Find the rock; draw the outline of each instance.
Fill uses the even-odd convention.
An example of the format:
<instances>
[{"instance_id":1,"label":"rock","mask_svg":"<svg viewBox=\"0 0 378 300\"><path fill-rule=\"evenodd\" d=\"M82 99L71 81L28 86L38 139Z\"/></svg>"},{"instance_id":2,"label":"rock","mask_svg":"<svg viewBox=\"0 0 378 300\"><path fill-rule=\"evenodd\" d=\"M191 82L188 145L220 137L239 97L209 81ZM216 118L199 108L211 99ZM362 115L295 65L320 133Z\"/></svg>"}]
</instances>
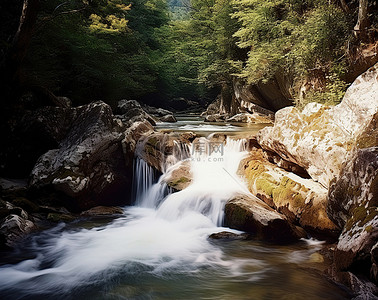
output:
<instances>
[{"instance_id":1,"label":"rock","mask_svg":"<svg viewBox=\"0 0 378 300\"><path fill-rule=\"evenodd\" d=\"M178 121L177 120L172 114L168 115L165 115L159 119L161 120L159 121L165 122L169 122L173 123Z\"/></svg>"},{"instance_id":2,"label":"rock","mask_svg":"<svg viewBox=\"0 0 378 300\"><path fill-rule=\"evenodd\" d=\"M187 144L191 143L197 136L195 133L191 132L182 132L184 133L179 133L179 137L181 141Z\"/></svg>"},{"instance_id":3,"label":"rock","mask_svg":"<svg viewBox=\"0 0 378 300\"><path fill-rule=\"evenodd\" d=\"M134 122L147 120L149 122L154 126L156 125L156 119L149 115L136 100L120 100L117 107L116 112L118 113L117 117L122 120L122 121L125 125L126 128L131 126Z\"/></svg>"},{"instance_id":4,"label":"rock","mask_svg":"<svg viewBox=\"0 0 378 300\"><path fill-rule=\"evenodd\" d=\"M201 116L206 116L218 114L220 113L220 108L221 104L220 97L218 97L218 98L208 105L207 109L202 114L201 112Z\"/></svg>"},{"instance_id":5,"label":"rock","mask_svg":"<svg viewBox=\"0 0 378 300\"><path fill-rule=\"evenodd\" d=\"M182 138L178 137L174 134L170 134L161 132L155 132L140 139L136 147L136 155L140 158L144 160L149 165L155 169L162 173L169 167L182 160L187 159L190 155L190 151L189 146Z\"/></svg>"},{"instance_id":6,"label":"rock","mask_svg":"<svg viewBox=\"0 0 378 300\"><path fill-rule=\"evenodd\" d=\"M12 204L23 209L24 209L29 212L38 212L40 209L40 207L35 203L31 201L26 198L22 197L18 197L11 200Z\"/></svg>"},{"instance_id":7,"label":"rock","mask_svg":"<svg viewBox=\"0 0 378 300\"><path fill-rule=\"evenodd\" d=\"M162 108L158 108L146 105L144 105L143 108L147 113L154 116L159 118L168 115L173 115L173 112L170 111Z\"/></svg>"},{"instance_id":8,"label":"rock","mask_svg":"<svg viewBox=\"0 0 378 300\"><path fill-rule=\"evenodd\" d=\"M347 287L352 291L353 295L353 300L370 300L377 299L378 288L375 284L363 278L360 278L350 272L340 272L333 268L326 269L326 274L333 280L339 284L341 284Z\"/></svg>"},{"instance_id":9,"label":"rock","mask_svg":"<svg viewBox=\"0 0 378 300\"><path fill-rule=\"evenodd\" d=\"M135 122L125 131L125 136L122 142L122 146L125 162L127 168L132 169L132 166L134 158L134 151L135 153L137 143L142 136L147 136L153 133L154 131L153 127L152 127L151 123L146 120L143 121Z\"/></svg>"},{"instance_id":10,"label":"rock","mask_svg":"<svg viewBox=\"0 0 378 300\"><path fill-rule=\"evenodd\" d=\"M35 224L29 219L29 215L22 208L14 206L14 205L8 202L0 200L0 248L12 247L21 239L27 234L36 228Z\"/></svg>"},{"instance_id":11,"label":"rock","mask_svg":"<svg viewBox=\"0 0 378 300\"><path fill-rule=\"evenodd\" d=\"M372 265L370 273L370 278L371 278L373 282L378 283L378 241L372 248L370 252L371 260Z\"/></svg>"},{"instance_id":12,"label":"rock","mask_svg":"<svg viewBox=\"0 0 378 300\"><path fill-rule=\"evenodd\" d=\"M42 189L50 187L61 192L67 197L72 200L70 204L72 210L82 210L100 204L117 204L124 202L129 188L126 168L122 151L121 142L124 136L121 132L120 124L114 119L110 106L100 101L74 108L76 117L73 122L70 130L58 149L50 150L39 158L31 173L30 184L33 189Z\"/></svg>"},{"instance_id":13,"label":"rock","mask_svg":"<svg viewBox=\"0 0 378 300\"><path fill-rule=\"evenodd\" d=\"M180 111L187 110L191 108L195 108L198 107L198 103L193 101L188 100L184 98L180 97L181 98L176 98L166 102L169 108Z\"/></svg>"},{"instance_id":14,"label":"rock","mask_svg":"<svg viewBox=\"0 0 378 300\"><path fill-rule=\"evenodd\" d=\"M253 234L254 237L268 241L283 243L287 243L298 239L303 236L294 226L290 224L286 217L274 210L265 203L252 195L240 195L242 194L236 196L227 202L225 208L225 224L231 228L245 231Z\"/></svg>"},{"instance_id":15,"label":"rock","mask_svg":"<svg viewBox=\"0 0 378 300\"><path fill-rule=\"evenodd\" d=\"M205 122L224 122L228 117L229 119L229 114L221 114L217 113L219 114L207 115L205 118Z\"/></svg>"},{"instance_id":16,"label":"rock","mask_svg":"<svg viewBox=\"0 0 378 300\"><path fill-rule=\"evenodd\" d=\"M47 218L47 220L58 223L63 222L71 222L75 220L76 219L73 215L69 214L52 213L48 213Z\"/></svg>"},{"instance_id":17,"label":"rock","mask_svg":"<svg viewBox=\"0 0 378 300\"><path fill-rule=\"evenodd\" d=\"M378 146L357 150L353 157L345 163L337 180L333 181L329 189L329 197L328 214L341 228L345 225L350 217L353 216L352 212L356 209L363 209L373 208L378 206Z\"/></svg>"},{"instance_id":18,"label":"rock","mask_svg":"<svg viewBox=\"0 0 378 300\"><path fill-rule=\"evenodd\" d=\"M53 107L48 106L39 108L32 110L19 110L12 120L6 126L10 127L6 129L0 128L6 132L1 132L2 138L8 142L2 144L0 152L0 173L4 176L16 178L24 178L28 177L35 163L40 156L47 151L58 147L59 143L65 136L70 129L72 121L75 116L71 108Z\"/></svg>"},{"instance_id":19,"label":"rock","mask_svg":"<svg viewBox=\"0 0 378 300\"><path fill-rule=\"evenodd\" d=\"M326 213L327 203L327 190L320 184L310 179L306 179L280 168L266 160L263 149L255 149L250 152L250 156L241 161L239 167L238 174L246 178L248 189L255 195L261 199L274 209L283 214L293 223L299 225L315 234L325 235L331 237L340 231L337 227L329 218Z\"/></svg>"},{"instance_id":20,"label":"rock","mask_svg":"<svg viewBox=\"0 0 378 300\"><path fill-rule=\"evenodd\" d=\"M14 198L15 199L21 197L21 198L26 197L27 197L28 191L28 184L27 180L23 179L10 179L0 178L0 189L1 197L8 201L12 202Z\"/></svg>"},{"instance_id":21,"label":"rock","mask_svg":"<svg viewBox=\"0 0 378 300\"><path fill-rule=\"evenodd\" d=\"M114 207L102 206L98 206L90 209L81 213L81 215L86 216L100 216L119 215L123 215L124 213L123 209L120 207Z\"/></svg>"},{"instance_id":22,"label":"rock","mask_svg":"<svg viewBox=\"0 0 378 300\"><path fill-rule=\"evenodd\" d=\"M190 185L191 184L193 175L192 176L190 162L188 161L183 161L180 165L170 172L165 179L165 181L169 187L170 187L176 191L179 191L184 189Z\"/></svg>"},{"instance_id":23,"label":"rock","mask_svg":"<svg viewBox=\"0 0 378 300\"><path fill-rule=\"evenodd\" d=\"M378 63L376 65L357 78L347 91L342 102L334 107L329 107L314 103L308 104L302 112L292 106L282 109L276 113L274 127L266 127L260 131L257 137L259 144L265 149L275 152L283 158L293 162L305 168L312 178L320 182L324 187L328 188L331 180L339 175L341 167L350 151L357 146L356 139L368 127L377 111L378 105Z\"/></svg>"},{"instance_id":24,"label":"rock","mask_svg":"<svg viewBox=\"0 0 378 300\"><path fill-rule=\"evenodd\" d=\"M265 124L274 122L272 116L265 116L260 114L254 113L255 114L245 113L239 113L225 120L228 122L237 122L248 123L257 124L263 123Z\"/></svg>"},{"instance_id":25,"label":"rock","mask_svg":"<svg viewBox=\"0 0 378 300\"><path fill-rule=\"evenodd\" d=\"M2 193L14 193L22 192L26 191L28 183L27 184L27 180L21 179L10 179L0 178L0 189Z\"/></svg>"},{"instance_id":26,"label":"rock","mask_svg":"<svg viewBox=\"0 0 378 300\"><path fill-rule=\"evenodd\" d=\"M358 269L359 273L363 273L377 283L377 267L373 249L376 246L378 238L378 146L355 150L344 164L338 179L333 181L329 190L329 197L328 214L343 230L340 236L334 256L337 270L349 270ZM365 141L364 145L369 145Z\"/></svg>"},{"instance_id":27,"label":"rock","mask_svg":"<svg viewBox=\"0 0 378 300\"><path fill-rule=\"evenodd\" d=\"M254 104L269 110L276 111L286 106L291 106L293 97L290 93L290 89L292 84L290 79L282 72L278 72L273 79L271 79L265 82L259 82L256 84L247 84L239 79L234 80L233 88L235 97L234 101L239 103L239 106L243 108L248 108L250 104Z\"/></svg>"},{"instance_id":28,"label":"rock","mask_svg":"<svg viewBox=\"0 0 378 300\"><path fill-rule=\"evenodd\" d=\"M250 238L250 235L246 233L238 234L230 232L225 231L221 231L223 232L214 233L209 236L210 239L214 239L219 240L217 239L226 240L246 240Z\"/></svg>"}]
</instances>

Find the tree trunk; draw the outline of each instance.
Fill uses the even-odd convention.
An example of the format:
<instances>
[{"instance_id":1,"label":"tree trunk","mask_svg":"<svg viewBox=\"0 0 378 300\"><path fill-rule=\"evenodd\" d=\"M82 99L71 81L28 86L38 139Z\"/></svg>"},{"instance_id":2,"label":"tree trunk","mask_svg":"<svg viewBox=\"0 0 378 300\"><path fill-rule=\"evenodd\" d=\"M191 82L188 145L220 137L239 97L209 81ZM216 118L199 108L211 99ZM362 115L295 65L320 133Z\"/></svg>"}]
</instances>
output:
<instances>
[{"instance_id":1,"label":"tree trunk","mask_svg":"<svg viewBox=\"0 0 378 300\"><path fill-rule=\"evenodd\" d=\"M10 86L17 86L19 83L20 77L19 79L21 65L25 57L30 43L37 18L38 11L39 5L39 0L24 0L23 5L22 13L20 19L18 29L13 39L12 45L9 50L6 56L1 69L3 76L5 76L5 82Z\"/></svg>"},{"instance_id":2,"label":"tree trunk","mask_svg":"<svg viewBox=\"0 0 378 300\"><path fill-rule=\"evenodd\" d=\"M367 28L369 24L368 15L368 0L360 0L359 3L358 15L358 19L357 23L354 28L355 35L362 41L366 41L367 39Z\"/></svg>"},{"instance_id":3,"label":"tree trunk","mask_svg":"<svg viewBox=\"0 0 378 300\"><path fill-rule=\"evenodd\" d=\"M345 0L340 0L341 6L344 12L349 12L349 8Z\"/></svg>"}]
</instances>

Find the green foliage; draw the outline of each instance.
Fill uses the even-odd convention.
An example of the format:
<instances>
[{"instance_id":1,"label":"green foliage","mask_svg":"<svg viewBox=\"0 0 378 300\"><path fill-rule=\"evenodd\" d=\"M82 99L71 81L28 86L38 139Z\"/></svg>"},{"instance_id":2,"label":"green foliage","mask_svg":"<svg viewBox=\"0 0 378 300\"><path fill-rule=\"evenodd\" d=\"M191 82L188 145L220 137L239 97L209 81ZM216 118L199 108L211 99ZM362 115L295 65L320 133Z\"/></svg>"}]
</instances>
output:
<instances>
[{"instance_id":1,"label":"green foliage","mask_svg":"<svg viewBox=\"0 0 378 300\"><path fill-rule=\"evenodd\" d=\"M322 89L318 90L310 90L306 96L306 98L301 100L297 99L295 104L300 108L304 108L308 103L312 102L316 102L327 105L335 105L340 103L346 91L348 84L337 76L338 75L334 73L326 77L326 84Z\"/></svg>"},{"instance_id":2,"label":"green foliage","mask_svg":"<svg viewBox=\"0 0 378 300\"><path fill-rule=\"evenodd\" d=\"M69 96L77 104L86 103L97 99L101 99L113 104L118 100L124 98L139 98L158 92L158 77L154 52L158 44L155 33L157 29L168 22L168 12L164 0L136 0L132 2L120 0L102 1L90 1L88 5L80 1L73 1L66 5L59 7L60 1L43 1L40 17L40 25L30 49L26 68L36 81L46 86L59 95ZM68 14L58 14L64 11L76 11Z\"/></svg>"},{"instance_id":3,"label":"green foliage","mask_svg":"<svg viewBox=\"0 0 378 300\"><path fill-rule=\"evenodd\" d=\"M237 7L233 16L242 24L234 36L238 38L238 47L249 48L248 57L245 65L238 75L251 83L272 78L277 71L282 68L298 77L307 75L309 70L314 68L323 67L330 62L338 59L344 51L343 47L350 28L350 23L343 11L334 5L317 1L287 1L267 0L263 1L251 0L236 0L232 3Z\"/></svg>"},{"instance_id":4,"label":"green foliage","mask_svg":"<svg viewBox=\"0 0 378 300\"><path fill-rule=\"evenodd\" d=\"M343 95L346 85L343 79L348 67L345 54L346 42L356 21L356 14L345 14L335 1L309 0L136 0L75 0L64 2L57 0L41 0L42 4L38 30L29 53L26 67L36 80L59 94L71 97L76 105L100 98L109 102L116 101L122 98L159 99L182 97L191 98L212 98L214 90L219 92L220 87L231 86L236 75L249 83L267 82L279 72L288 74L298 82L306 78L309 82L320 73L324 78L322 84L309 93L307 99L327 103L337 103Z\"/></svg>"}]
</instances>

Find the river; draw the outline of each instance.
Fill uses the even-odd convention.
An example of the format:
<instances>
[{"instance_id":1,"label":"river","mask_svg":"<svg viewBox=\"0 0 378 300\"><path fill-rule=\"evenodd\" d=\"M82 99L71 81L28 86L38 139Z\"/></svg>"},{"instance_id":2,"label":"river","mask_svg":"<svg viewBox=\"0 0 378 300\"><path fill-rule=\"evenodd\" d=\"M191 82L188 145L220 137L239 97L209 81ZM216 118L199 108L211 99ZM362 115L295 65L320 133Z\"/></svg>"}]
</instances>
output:
<instances>
[{"instance_id":1,"label":"river","mask_svg":"<svg viewBox=\"0 0 378 300\"><path fill-rule=\"evenodd\" d=\"M0 299L349 299L350 295L340 287L327 280L322 274L328 263L318 252L323 242L312 239L303 240L291 245L281 246L250 240L217 240L209 239L210 234L223 231L241 233L222 226L224 204L234 193L249 193L244 183L236 174L239 161L246 155L244 139L227 139L221 150L213 153L199 153L189 148L165 168L166 172L160 178L156 178L152 169L143 161L135 159L134 206L124 207L124 215L112 218L96 219L84 219L68 224L61 223L55 227L30 236L19 248L2 259L8 261L0 267ZM205 136L200 140L207 148L209 141L204 137L213 132L224 132L230 135L242 135L258 130L261 126L239 128L235 125L205 124L196 117L182 117L177 124L157 124L157 130L194 131ZM194 180L188 188L172 194L164 181L171 171L181 164L183 157L190 162Z\"/></svg>"}]
</instances>

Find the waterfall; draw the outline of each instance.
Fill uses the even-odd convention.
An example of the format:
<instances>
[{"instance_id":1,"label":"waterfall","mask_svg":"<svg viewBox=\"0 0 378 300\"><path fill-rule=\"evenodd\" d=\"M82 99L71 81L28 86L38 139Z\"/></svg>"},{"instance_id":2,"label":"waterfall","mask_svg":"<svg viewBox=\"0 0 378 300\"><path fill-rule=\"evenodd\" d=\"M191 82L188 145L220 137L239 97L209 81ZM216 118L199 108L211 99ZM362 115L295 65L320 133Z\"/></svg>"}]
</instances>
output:
<instances>
[{"instance_id":1,"label":"waterfall","mask_svg":"<svg viewBox=\"0 0 378 300\"><path fill-rule=\"evenodd\" d=\"M134 192L136 203L135 207L125 207L125 215L106 225L96 225L92 229L80 228L72 228L61 225L35 236L28 249L28 258L15 265L5 265L0 267L0 295L13 295L17 298L49 295L64 298L75 290L88 286L108 282L121 274L132 276L143 274L154 274L158 276L171 272L193 274L205 267L226 268L229 274L251 274L242 272L244 263L224 260L223 253L219 248L208 241L208 236L212 233L232 229L220 228L223 221L223 209L226 202L236 192L243 191L245 187L235 174L240 160L246 153L244 140L236 141L229 139L223 144L202 138L191 145L176 144L172 156L165 160L164 172L158 180L153 169L142 159L136 158L134 166ZM168 189L164 179L184 161L190 161L193 178L192 183L184 190L173 193Z\"/></svg>"},{"instance_id":2,"label":"waterfall","mask_svg":"<svg viewBox=\"0 0 378 300\"><path fill-rule=\"evenodd\" d=\"M146 163L143 159L137 157L134 159L133 172L132 197L135 199L135 203L140 203L150 190L153 185L156 181L156 173L153 168Z\"/></svg>"},{"instance_id":3,"label":"waterfall","mask_svg":"<svg viewBox=\"0 0 378 300\"><path fill-rule=\"evenodd\" d=\"M218 226L222 226L224 217L224 207L227 201L236 193L249 193L246 187L236 174L240 160L246 155L246 140L235 140L228 138L225 144L211 141L205 138L200 138L196 144L192 144L192 148L191 155L189 159L193 176L193 180L190 186L183 190L167 196L158 208L157 212L160 217L173 220L181 218L187 214L199 213L207 217L214 224Z\"/></svg>"},{"instance_id":4,"label":"waterfall","mask_svg":"<svg viewBox=\"0 0 378 300\"><path fill-rule=\"evenodd\" d=\"M225 143L218 142L209 140L205 138L200 138L197 142L189 145L183 143L175 142L173 154L166 159L162 168L165 171L157 182L153 184L152 168L147 165L143 160L137 158L134 178L137 192L135 196L136 204L141 207L156 208L158 216L170 220L176 220L186 214L196 212L205 216L211 220L216 226L221 226L224 218L224 205L232 196L238 192L249 192L236 174L239 162L246 154L246 139L235 140L228 138ZM190 160L193 177L193 181L191 185L183 190L172 194L166 184L165 180L180 164L184 160ZM144 176L149 176L147 180Z\"/></svg>"}]
</instances>

